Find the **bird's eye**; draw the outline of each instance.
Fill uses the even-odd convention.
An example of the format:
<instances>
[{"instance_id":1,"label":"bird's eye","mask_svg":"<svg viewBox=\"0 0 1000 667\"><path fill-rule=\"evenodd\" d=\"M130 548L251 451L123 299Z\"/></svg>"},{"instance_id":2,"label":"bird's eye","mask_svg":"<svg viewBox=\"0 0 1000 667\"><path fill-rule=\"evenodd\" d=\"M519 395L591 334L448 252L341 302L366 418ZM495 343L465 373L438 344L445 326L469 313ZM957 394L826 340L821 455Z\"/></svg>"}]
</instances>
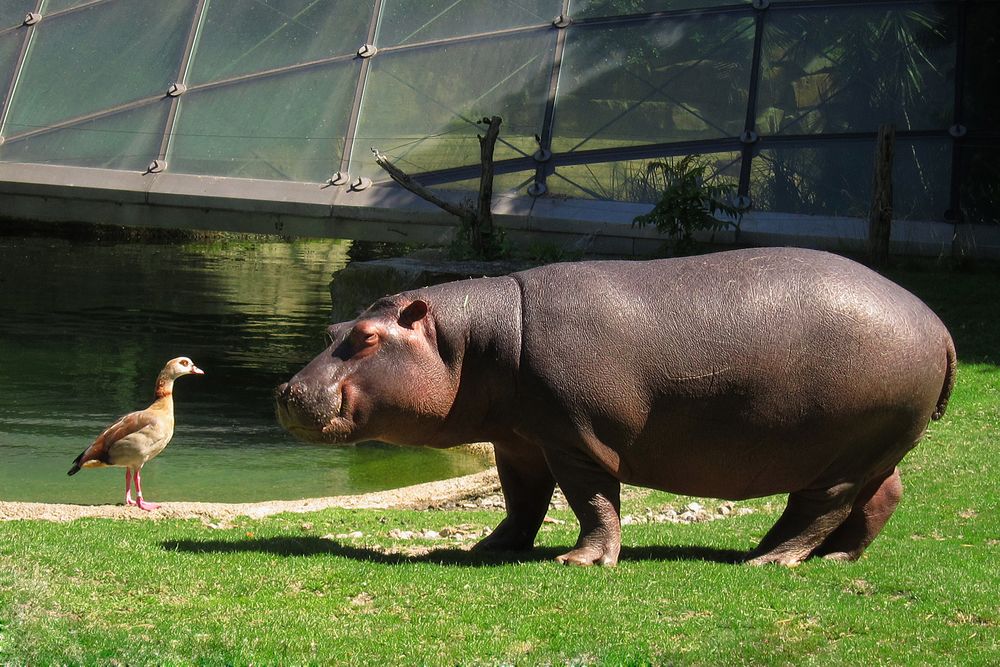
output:
<instances>
[{"instance_id":1,"label":"bird's eye","mask_svg":"<svg viewBox=\"0 0 1000 667\"><path fill-rule=\"evenodd\" d=\"M186 360L181 360L180 364L185 367L189 366L189 362Z\"/></svg>"}]
</instances>

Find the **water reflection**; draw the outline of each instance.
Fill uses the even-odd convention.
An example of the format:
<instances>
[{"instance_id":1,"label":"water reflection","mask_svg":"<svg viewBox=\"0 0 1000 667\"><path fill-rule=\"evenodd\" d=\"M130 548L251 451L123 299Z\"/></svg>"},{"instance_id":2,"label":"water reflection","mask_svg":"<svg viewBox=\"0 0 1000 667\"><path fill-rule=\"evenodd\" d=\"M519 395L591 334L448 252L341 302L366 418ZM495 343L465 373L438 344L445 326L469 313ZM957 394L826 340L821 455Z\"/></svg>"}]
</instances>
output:
<instances>
[{"instance_id":1,"label":"water reflection","mask_svg":"<svg viewBox=\"0 0 1000 667\"><path fill-rule=\"evenodd\" d=\"M124 474L120 468L89 470L68 479L65 474L74 457L119 415L148 406L156 374L168 358L190 355L208 374L179 380L175 388L176 432L168 449L144 468L143 483L148 499L239 502L356 493L427 481L479 470L482 462L465 454L373 445L338 449L297 443L274 422L272 387L288 378L321 348L329 304L327 286L331 273L347 264L346 243L335 241L315 241L191 244L97 244L33 238L0 238L0 491L0 499L85 503L122 502Z\"/></svg>"}]
</instances>

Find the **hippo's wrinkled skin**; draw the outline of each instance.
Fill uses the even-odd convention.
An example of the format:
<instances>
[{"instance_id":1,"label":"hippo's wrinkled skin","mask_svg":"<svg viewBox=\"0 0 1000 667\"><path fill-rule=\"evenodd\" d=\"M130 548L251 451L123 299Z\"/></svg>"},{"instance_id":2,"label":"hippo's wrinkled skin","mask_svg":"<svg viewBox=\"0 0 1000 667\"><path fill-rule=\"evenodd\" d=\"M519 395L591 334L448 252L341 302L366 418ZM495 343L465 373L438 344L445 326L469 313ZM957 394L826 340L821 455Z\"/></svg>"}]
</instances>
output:
<instances>
[{"instance_id":1,"label":"hippo's wrinkled skin","mask_svg":"<svg viewBox=\"0 0 1000 667\"><path fill-rule=\"evenodd\" d=\"M582 525L577 546L558 560L578 564L615 564L620 551L619 486L623 482L684 494L735 499L790 493L785 512L748 558L753 563L796 564L813 555L856 560L895 510L902 489L896 464L917 443L930 419L941 417L954 382L955 353L949 333L937 317L912 294L852 261L827 253L793 249L751 249L698 257L641 262L587 262L549 265L503 277L453 282L380 299L354 321L331 326L332 345L276 391L279 421L294 434L309 441L345 443L369 439L442 448L481 439L493 441L508 516L478 548L531 549L557 481Z\"/></svg>"}]
</instances>

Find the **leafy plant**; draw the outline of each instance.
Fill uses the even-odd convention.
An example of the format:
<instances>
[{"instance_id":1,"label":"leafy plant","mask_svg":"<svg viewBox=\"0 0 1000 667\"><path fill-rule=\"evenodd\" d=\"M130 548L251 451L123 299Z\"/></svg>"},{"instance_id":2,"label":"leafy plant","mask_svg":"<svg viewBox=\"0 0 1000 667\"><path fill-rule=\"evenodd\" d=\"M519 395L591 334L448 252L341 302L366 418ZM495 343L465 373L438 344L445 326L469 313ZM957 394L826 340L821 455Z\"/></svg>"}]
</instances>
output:
<instances>
[{"instance_id":1,"label":"leafy plant","mask_svg":"<svg viewBox=\"0 0 1000 667\"><path fill-rule=\"evenodd\" d=\"M695 232L703 230L713 231L731 226L738 229L744 212L736 206L725 201L732 195L726 186L707 183L705 173L709 166L694 156L686 156L673 162L652 162L647 165L646 174L653 179L659 178L662 185L662 194L651 212L634 218L633 225L639 226L654 225L660 233L668 237L667 246L674 255L689 254L696 248Z\"/></svg>"}]
</instances>

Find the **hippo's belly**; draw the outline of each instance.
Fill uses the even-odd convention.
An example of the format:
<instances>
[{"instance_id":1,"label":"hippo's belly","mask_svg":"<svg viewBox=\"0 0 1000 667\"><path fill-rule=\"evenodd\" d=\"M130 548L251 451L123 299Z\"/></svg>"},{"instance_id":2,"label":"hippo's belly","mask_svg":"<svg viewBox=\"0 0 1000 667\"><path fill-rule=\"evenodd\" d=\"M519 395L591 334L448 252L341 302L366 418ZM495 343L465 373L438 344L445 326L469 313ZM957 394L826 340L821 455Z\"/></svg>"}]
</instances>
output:
<instances>
[{"instance_id":1,"label":"hippo's belly","mask_svg":"<svg viewBox=\"0 0 1000 667\"><path fill-rule=\"evenodd\" d=\"M921 429L910 425L912 421L905 411L883 411L879 414L856 415L852 418L840 415L820 414L805 416L798 421L767 420L762 413L746 413L741 417L725 416L733 401L720 399L713 410L711 401L684 414L676 410L654 413L633 441L616 441L603 435L619 454L619 468L616 475L622 482L681 494L722 498L735 500L791 492L817 485L822 486L838 477L853 478L895 464L909 448L904 441L917 438ZM898 437L908 431L912 436Z\"/></svg>"}]
</instances>

